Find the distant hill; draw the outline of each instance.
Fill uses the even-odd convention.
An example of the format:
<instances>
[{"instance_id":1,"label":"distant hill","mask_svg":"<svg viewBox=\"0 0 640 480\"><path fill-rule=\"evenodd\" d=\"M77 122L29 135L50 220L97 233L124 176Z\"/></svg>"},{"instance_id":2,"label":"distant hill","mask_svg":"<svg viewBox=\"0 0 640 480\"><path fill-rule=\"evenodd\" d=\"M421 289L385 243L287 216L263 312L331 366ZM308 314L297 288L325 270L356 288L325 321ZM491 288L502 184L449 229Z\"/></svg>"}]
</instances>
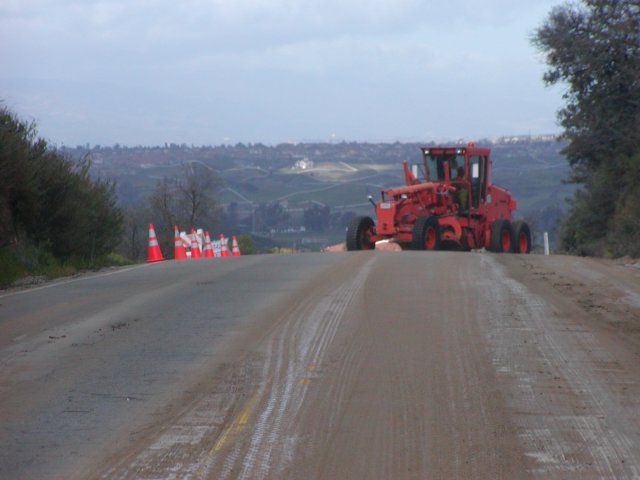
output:
<instances>
[{"instance_id":1,"label":"distant hill","mask_svg":"<svg viewBox=\"0 0 640 480\"><path fill-rule=\"evenodd\" d=\"M304 220L304 211L314 206L328 206L333 219L328 229L340 237L344 231L339 218L355 214L372 214L372 208L367 199L368 194L377 199L380 189L403 184L401 162L406 159L412 164L420 161L419 147L430 144L410 143L342 143L326 143L282 144L275 146L256 144L239 144L232 146L193 146L170 144L155 147L89 146L65 149L73 156L79 157L89 154L93 162L93 174L117 180L119 201L124 206L136 204L152 191L158 179L175 174L179 166L188 162L197 162L215 170L224 182L219 200L227 208L232 205L236 213L248 215L262 204L280 203L287 215L287 225L279 225L282 230L298 231ZM563 145L551 137L535 137L524 136L480 141L475 145L491 147L492 153L494 182L509 189L518 201L517 216L525 217L531 222L535 232L554 231L554 226L565 211L565 198L569 197L576 186L563 184L569 173L568 163L560 153ZM251 231L254 226L245 218L243 227Z\"/></svg>"}]
</instances>

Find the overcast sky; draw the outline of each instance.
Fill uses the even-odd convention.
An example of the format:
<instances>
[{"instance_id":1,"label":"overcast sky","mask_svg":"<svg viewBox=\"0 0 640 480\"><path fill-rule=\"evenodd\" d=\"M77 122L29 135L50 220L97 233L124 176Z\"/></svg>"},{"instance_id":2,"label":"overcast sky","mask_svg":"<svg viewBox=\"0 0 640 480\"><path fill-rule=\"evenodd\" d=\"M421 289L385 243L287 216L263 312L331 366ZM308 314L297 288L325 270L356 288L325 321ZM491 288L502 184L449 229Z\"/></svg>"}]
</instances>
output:
<instances>
[{"instance_id":1,"label":"overcast sky","mask_svg":"<svg viewBox=\"0 0 640 480\"><path fill-rule=\"evenodd\" d=\"M561 107L561 87L545 88L541 78L546 65L530 43L531 35L558 1L500 0L250 0L0 0L0 101L25 119L36 120L40 135L59 145L155 145L170 142L203 145L240 142L367 141L474 139L506 135L557 133L556 111Z\"/></svg>"}]
</instances>

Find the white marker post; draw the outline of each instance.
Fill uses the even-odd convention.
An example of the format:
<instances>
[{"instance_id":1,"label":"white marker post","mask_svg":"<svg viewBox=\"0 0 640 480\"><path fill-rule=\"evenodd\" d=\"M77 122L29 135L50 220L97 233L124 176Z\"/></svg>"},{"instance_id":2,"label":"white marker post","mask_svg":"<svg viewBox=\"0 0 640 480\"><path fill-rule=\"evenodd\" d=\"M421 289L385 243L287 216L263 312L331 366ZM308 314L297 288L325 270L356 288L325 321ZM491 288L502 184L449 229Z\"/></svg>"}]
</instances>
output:
<instances>
[{"instance_id":1,"label":"white marker post","mask_svg":"<svg viewBox=\"0 0 640 480\"><path fill-rule=\"evenodd\" d=\"M549 245L548 232L544 232L544 253L547 257L550 253L549 248Z\"/></svg>"}]
</instances>

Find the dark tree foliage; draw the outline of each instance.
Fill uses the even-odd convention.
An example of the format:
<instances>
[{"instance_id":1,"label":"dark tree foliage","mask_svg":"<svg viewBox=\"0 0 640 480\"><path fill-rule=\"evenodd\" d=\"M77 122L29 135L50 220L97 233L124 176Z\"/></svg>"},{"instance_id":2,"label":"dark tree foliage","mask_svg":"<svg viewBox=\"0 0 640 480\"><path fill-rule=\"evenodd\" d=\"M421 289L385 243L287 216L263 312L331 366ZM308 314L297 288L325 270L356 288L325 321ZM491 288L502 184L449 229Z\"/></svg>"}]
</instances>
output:
<instances>
[{"instance_id":1,"label":"dark tree foliage","mask_svg":"<svg viewBox=\"0 0 640 480\"><path fill-rule=\"evenodd\" d=\"M249 255L256 254L257 250L254 242L251 236L247 234L241 234L237 238L238 245L242 255Z\"/></svg>"},{"instance_id":2,"label":"dark tree foliage","mask_svg":"<svg viewBox=\"0 0 640 480\"><path fill-rule=\"evenodd\" d=\"M322 206L315 204L304 210L304 225L307 230L318 232L324 232L329 226L331 211L330 207L326 205Z\"/></svg>"},{"instance_id":3,"label":"dark tree foliage","mask_svg":"<svg viewBox=\"0 0 640 480\"><path fill-rule=\"evenodd\" d=\"M90 260L111 252L121 238L122 216L116 205L113 182L92 179L89 174L90 163L87 158L79 162L75 162L49 147L46 142L36 136L35 126L21 121L11 112L5 108L0 108L0 197L0 247L30 243L47 250L59 259L64 260L73 256Z\"/></svg>"},{"instance_id":4,"label":"dark tree foliage","mask_svg":"<svg viewBox=\"0 0 640 480\"><path fill-rule=\"evenodd\" d=\"M568 87L564 95L566 105L559 113L559 120L564 129L564 137L569 143L563 152L567 157L572 168L572 181L584 184L573 199L571 211L562 229L562 244L569 252L590 255L637 255L638 251L627 246L640 244L640 227L629 222L630 212L637 211L636 201L640 198L640 186L638 182L640 143L640 2L636 0L584 0L579 4L567 4L553 9L543 26L535 32L533 43L543 53L550 68L543 77L547 84L563 83Z\"/></svg>"},{"instance_id":5,"label":"dark tree foliage","mask_svg":"<svg viewBox=\"0 0 640 480\"><path fill-rule=\"evenodd\" d=\"M255 231L262 232L267 232L272 229L275 230L286 227L286 224L290 216L280 202L273 202L266 204L264 203L259 205L254 211L255 221Z\"/></svg>"}]
</instances>

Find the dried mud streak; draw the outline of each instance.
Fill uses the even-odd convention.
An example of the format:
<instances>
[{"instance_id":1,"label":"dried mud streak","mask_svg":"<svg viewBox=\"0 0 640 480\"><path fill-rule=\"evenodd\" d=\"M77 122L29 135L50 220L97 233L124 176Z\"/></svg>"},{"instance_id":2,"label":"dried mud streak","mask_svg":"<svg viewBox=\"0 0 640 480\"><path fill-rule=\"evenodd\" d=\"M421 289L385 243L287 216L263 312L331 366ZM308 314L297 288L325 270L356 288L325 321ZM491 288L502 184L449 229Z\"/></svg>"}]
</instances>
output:
<instances>
[{"instance_id":1,"label":"dried mud streak","mask_svg":"<svg viewBox=\"0 0 640 480\"><path fill-rule=\"evenodd\" d=\"M300 413L302 419L295 459L286 478L365 478L369 479L478 478L526 478L525 456L518 446L514 427L510 424L502 396L496 387L491 357L485 347L476 314L480 292L467 278L479 262L478 256L403 252L403 255L379 253L365 284L345 313L326 365L322 366L322 377L311 387Z\"/></svg>"},{"instance_id":2,"label":"dried mud streak","mask_svg":"<svg viewBox=\"0 0 640 480\"><path fill-rule=\"evenodd\" d=\"M640 478L640 372L633 340L623 341L609 327L612 320L627 323L635 321L625 306L619 304L614 291L620 286L615 271L597 272L602 269L589 260L565 258L547 259L536 257L523 258L518 256L499 257L485 256L484 278L479 279L493 295L483 307L489 327L488 339L494 351L494 363L506 389L510 390L509 403L522 445L533 462L531 471L537 478L608 478L613 479ZM624 287L627 296L637 294L636 287L627 282ZM584 298L596 299L597 309L585 303Z\"/></svg>"},{"instance_id":3,"label":"dried mud streak","mask_svg":"<svg viewBox=\"0 0 640 480\"><path fill-rule=\"evenodd\" d=\"M369 274L369 266L375 259L367 254L365 263L353 272L351 278L339 280L332 291L324 293L320 291L300 299L300 303L283 320L276 330L263 343L260 350L264 354L265 362L261 377L263 382L258 390L259 406L254 415L255 420L251 430L240 436L228 451L210 459L207 469L209 478L237 478L242 479L281 478L288 476L299 435L300 410L310 386L318 376L318 370L324 361L327 348L332 342L345 310Z\"/></svg>"},{"instance_id":4,"label":"dried mud streak","mask_svg":"<svg viewBox=\"0 0 640 480\"><path fill-rule=\"evenodd\" d=\"M284 300L258 315L261 319L258 325L239 336L219 355L227 359L208 378L194 387L180 403L184 406L177 412L173 409L157 422L165 427L159 429L151 428L148 433L138 435L138 447L106 461L97 472L83 472L79 478L127 479L136 478L238 478L241 474L248 478L259 478L274 463L271 459L277 455L279 464L286 464L282 457L289 457L289 444L284 450L280 441L283 421L301 404L305 388L315 375L314 362L318 362L335 331L336 323L341 317L340 312L348 302L350 290L344 286L370 258L365 254L348 256L345 261L328 269L308 284L303 285Z\"/></svg>"}]
</instances>

